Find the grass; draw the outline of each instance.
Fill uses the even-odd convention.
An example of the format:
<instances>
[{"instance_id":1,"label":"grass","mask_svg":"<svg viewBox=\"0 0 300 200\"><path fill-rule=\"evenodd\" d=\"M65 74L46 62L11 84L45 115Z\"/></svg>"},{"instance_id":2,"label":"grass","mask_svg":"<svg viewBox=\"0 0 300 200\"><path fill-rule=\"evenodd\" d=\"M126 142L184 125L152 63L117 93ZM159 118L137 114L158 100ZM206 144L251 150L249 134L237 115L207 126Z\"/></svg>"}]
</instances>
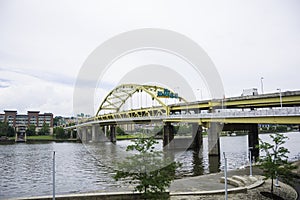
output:
<instances>
[{"instance_id":1,"label":"grass","mask_svg":"<svg viewBox=\"0 0 300 200\"><path fill-rule=\"evenodd\" d=\"M27 136L27 139L32 140L52 140L56 138L52 135L36 135L34 136Z\"/></svg>"},{"instance_id":2,"label":"grass","mask_svg":"<svg viewBox=\"0 0 300 200\"><path fill-rule=\"evenodd\" d=\"M118 135L116 136L117 140L133 139L136 139L140 138L145 137L145 134L144 134L138 133L140 134L136 134L124 135Z\"/></svg>"}]
</instances>

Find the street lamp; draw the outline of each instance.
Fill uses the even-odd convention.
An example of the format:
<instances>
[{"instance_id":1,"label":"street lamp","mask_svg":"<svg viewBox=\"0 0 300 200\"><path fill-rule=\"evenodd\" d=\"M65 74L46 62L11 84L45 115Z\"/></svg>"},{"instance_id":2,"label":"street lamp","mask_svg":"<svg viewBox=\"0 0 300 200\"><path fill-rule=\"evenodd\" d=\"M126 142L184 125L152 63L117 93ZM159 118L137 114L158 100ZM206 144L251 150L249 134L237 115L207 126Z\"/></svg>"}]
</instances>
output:
<instances>
[{"instance_id":1,"label":"street lamp","mask_svg":"<svg viewBox=\"0 0 300 200\"><path fill-rule=\"evenodd\" d=\"M276 89L279 91L280 99L280 105L282 109L282 96L281 89L280 88Z\"/></svg>"},{"instance_id":2,"label":"street lamp","mask_svg":"<svg viewBox=\"0 0 300 200\"><path fill-rule=\"evenodd\" d=\"M197 91L200 91L200 100L204 99L202 97L202 90L201 89L197 89Z\"/></svg>"},{"instance_id":3,"label":"street lamp","mask_svg":"<svg viewBox=\"0 0 300 200\"><path fill-rule=\"evenodd\" d=\"M262 94L264 94L263 85L263 81L264 77L261 77L260 81L261 79L261 90Z\"/></svg>"},{"instance_id":4,"label":"street lamp","mask_svg":"<svg viewBox=\"0 0 300 200\"><path fill-rule=\"evenodd\" d=\"M225 182L224 180L225 186L225 200L228 200L228 196L227 185L227 159L225 155L225 152L223 152L224 160L224 170Z\"/></svg>"},{"instance_id":5,"label":"street lamp","mask_svg":"<svg viewBox=\"0 0 300 200\"><path fill-rule=\"evenodd\" d=\"M251 150L252 152L253 147L249 147L249 155L250 169L250 176L252 176L252 155Z\"/></svg>"}]
</instances>

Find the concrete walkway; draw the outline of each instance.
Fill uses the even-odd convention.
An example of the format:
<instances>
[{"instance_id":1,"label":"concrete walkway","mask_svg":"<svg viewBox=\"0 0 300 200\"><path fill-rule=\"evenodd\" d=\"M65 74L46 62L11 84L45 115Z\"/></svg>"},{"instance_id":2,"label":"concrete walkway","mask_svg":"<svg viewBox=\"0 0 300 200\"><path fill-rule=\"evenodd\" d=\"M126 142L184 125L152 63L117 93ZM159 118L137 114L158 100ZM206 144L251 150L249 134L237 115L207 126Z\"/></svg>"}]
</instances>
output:
<instances>
[{"instance_id":1,"label":"concrete walkway","mask_svg":"<svg viewBox=\"0 0 300 200\"><path fill-rule=\"evenodd\" d=\"M224 172L221 173L211 174L194 177L180 179L173 181L169 189L171 200L203 199L208 200L213 200L224 199L225 192L224 187L224 183L219 182L224 176ZM240 169L236 170L228 171L228 199L238 200L239 199L268 199L263 197L260 193L262 191L270 191L270 180L264 181L262 176L260 176L261 172L260 168L253 168L253 175L251 178L249 175L249 168L245 169ZM286 199L297 199L297 192L291 187L283 183L279 182L280 186L274 189L278 194Z\"/></svg>"},{"instance_id":2,"label":"concrete walkway","mask_svg":"<svg viewBox=\"0 0 300 200\"><path fill-rule=\"evenodd\" d=\"M202 191L223 190L224 190L224 183L220 182L221 177L224 177L224 172L219 172L221 173L203 175L201 176L186 178L175 180L171 185L169 191L175 193L173 192L177 192ZM240 169L236 170L228 171L228 177L237 176L245 176L249 175L249 169ZM253 175L258 174L258 173L257 169L253 169ZM228 188L235 188L235 186L231 185L228 184Z\"/></svg>"}]
</instances>

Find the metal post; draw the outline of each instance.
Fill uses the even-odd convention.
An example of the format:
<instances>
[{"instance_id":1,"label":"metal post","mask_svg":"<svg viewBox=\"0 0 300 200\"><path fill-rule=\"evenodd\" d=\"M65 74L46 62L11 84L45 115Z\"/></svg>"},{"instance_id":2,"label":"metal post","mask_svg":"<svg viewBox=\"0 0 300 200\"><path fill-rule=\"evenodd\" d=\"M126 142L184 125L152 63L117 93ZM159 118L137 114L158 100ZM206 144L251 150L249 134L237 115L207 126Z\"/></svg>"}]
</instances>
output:
<instances>
[{"instance_id":1,"label":"metal post","mask_svg":"<svg viewBox=\"0 0 300 200\"><path fill-rule=\"evenodd\" d=\"M224 163L225 161L224 165L224 169L225 183L225 200L229 199L228 198L227 183L227 158L225 156L225 152L223 152L224 158Z\"/></svg>"},{"instance_id":2,"label":"metal post","mask_svg":"<svg viewBox=\"0 0 300 200\"><path fill-rule=\"evenodd\" d=\"M251 151L253 148L254 147L249 147L249 154L250 168L250 176L252 176L252 155Z\"/></svg>"},{"instance_id":3,"label":"metal post","mask_svg":"<svg viewBox=\"0 0 300 200\"><path fill-rule=\"evenodd\" d=\"M280 87L279 89L276 89L279 91L280 99L280 105L282 109L282 95Z\"/></svg>"},{"instance_id":4,"label":"metal post","mask_svg":"<svg viewBox=\"0 0 300 200\"><path fill-rule=\"evenodd\" d=\"M221 107L223 111L224 108L224 100L222 98L221 102L222 100L222 106Z\"/></svg>"},{"instance_id":5,"label":"metal post","mask_svg":"<svg viewBox=\"0 0 300 200\"><path fill-rule=\"evenodd\" d=\"M55 200L55 151L53 151L53 200Z\"/></svg>"},{"instance_id":6,"label":"metal post","mask_svg":"<svg viewBox=\"0 0 300 200\"><path fill-rule=\"evenodd\" d=\"M264 94L263 85L263 81L264 77L261 77L261 90L262 94Z\"/></svg>"}]
</instances>

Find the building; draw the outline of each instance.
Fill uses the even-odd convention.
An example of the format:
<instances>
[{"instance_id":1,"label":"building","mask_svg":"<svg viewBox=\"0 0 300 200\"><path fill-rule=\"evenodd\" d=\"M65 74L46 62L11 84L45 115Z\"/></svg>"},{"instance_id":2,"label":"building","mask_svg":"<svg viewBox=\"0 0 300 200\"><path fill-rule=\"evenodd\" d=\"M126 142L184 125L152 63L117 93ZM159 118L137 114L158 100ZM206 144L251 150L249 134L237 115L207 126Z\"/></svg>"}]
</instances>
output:
<instances>
[{"instance_id":1,"label":"building","mask_svg":"<svg viewBox=\"0 0 300 200\"><path fill-rule=\"evenodd\" d=\"M50 134L53 134L53 115L52 113L48 113L40 114L40 111L29 111L28 110L27 115L23 114L17 114L17 111L13 110L4 110L4 114L0 114L0 121L3 122L8 122L9 126L14 127L16 131L17 132L21 134L25 133L26 130L29 125L35 125L37 133L41 127L42 127L44 123L48 125L50 128Z\"/></svg>"}]
</instances>

